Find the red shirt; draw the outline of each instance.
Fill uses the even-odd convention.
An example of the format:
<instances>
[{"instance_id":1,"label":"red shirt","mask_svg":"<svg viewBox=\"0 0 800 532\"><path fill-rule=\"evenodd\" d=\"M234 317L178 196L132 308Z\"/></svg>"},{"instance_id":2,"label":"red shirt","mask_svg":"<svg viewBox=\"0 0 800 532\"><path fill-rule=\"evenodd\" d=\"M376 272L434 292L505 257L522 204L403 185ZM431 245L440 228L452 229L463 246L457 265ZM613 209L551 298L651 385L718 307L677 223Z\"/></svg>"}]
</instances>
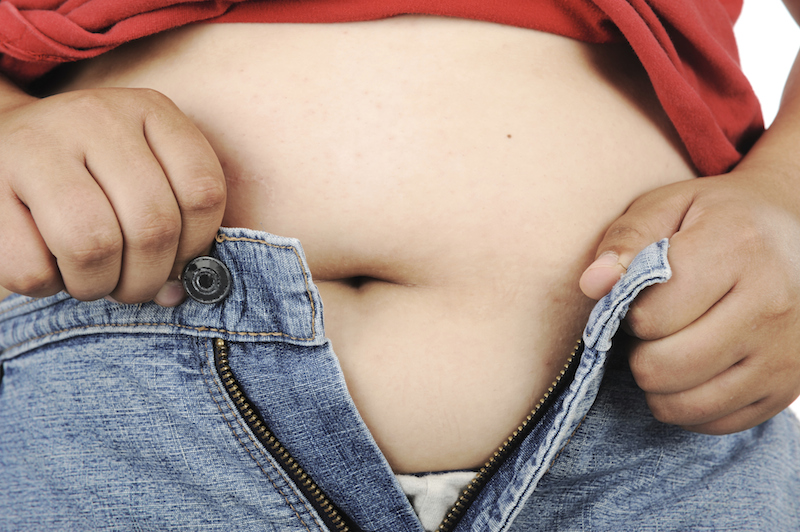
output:
<instances>
[{"instance_id":1,"label":"red shirt","mask_svg":"<svg viewBox=\"0 0 800 532\"><path fill-rule=\"evenodd\" d=\"M764 130L759 103L740 66L732 28L744 0L492 0L217 0L0 0L0 71L24 85L60 63L94 57L125 42L193 22L341 22L379 19L401 14L428 14L489 21L554 33L591 43L628 42L646 69L664 109L677 130L699 172L704 175L720 174L734 166Z\"/></svg>"}]
</instances>

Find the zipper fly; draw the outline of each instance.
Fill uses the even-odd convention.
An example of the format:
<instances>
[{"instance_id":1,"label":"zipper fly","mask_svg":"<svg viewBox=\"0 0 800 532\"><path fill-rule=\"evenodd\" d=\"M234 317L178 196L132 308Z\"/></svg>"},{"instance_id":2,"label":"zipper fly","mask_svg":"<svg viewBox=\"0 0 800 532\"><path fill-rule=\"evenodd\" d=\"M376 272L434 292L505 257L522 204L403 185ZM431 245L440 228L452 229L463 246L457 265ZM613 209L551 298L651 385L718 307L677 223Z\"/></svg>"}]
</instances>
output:
<instances>
[{"instance_id":1,"label":"zipper fly","mask_svg":"<svg viewBox=\"0 0 800 532\"><path fill-rule=\"evenodd\" d=\"M216 370L230 398L251 430L270 454L287 474L315 509L330 530L338 532L356 532L361 531L337 507L295 460L288 451L271 432L256 408L245 395L230 367L229 360L228 343L222 339L215 339L214 344L214 354Z\"/></svg>"},{"instance_id":2,"label":"zipper fly","mask_svg":"<svg viewBox=\"0 0 800 532\"><path fill-rule=\"evenodd\" d=\"M437 529L438 532L450 532L454 530L481 490L500 467L511 452L516 449L535 426L561 391L571 382L579 362L583 344L580 339L576 344L567 361L551 385L527 417L498 448L470 482Z\"/></svg>"},{"instance_id":3,"label":"zipper fly","mask_svg":"<svg viewBox=\"0 0 800 532\"><path fill-rule=\"evenodd\" d=\"M290 477L319 514L329 529L338 532L359 532L360 530L331 500L318 486L270 431L260 414L244 393L230 367L227 341L217 338L214 342L214 354L216 370L230 398L251 430L276 461ZM438 532L449 532L453 531L481 490L502 464L506 458L526 437L541 418L560 391L569 384L577 367L583 343L579 340L569 358L552 384L527 417L499 447L467 486L438 528Z\"/></svg>"}]
</instances>

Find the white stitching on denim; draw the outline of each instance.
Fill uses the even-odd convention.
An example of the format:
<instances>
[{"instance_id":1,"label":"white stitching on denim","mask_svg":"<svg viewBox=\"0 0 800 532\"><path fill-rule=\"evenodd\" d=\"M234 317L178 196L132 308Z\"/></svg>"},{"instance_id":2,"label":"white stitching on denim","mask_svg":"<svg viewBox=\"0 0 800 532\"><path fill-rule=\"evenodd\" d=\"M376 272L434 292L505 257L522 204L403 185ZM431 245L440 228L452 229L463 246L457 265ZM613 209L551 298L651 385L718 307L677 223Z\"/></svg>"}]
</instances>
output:
<instances>
[{"instance_id":1,"label":"white stitching on denim","mask_svg":"<svg viewBox=\"0 0 800 532\"><path fill-rule=\"evenodd\" d=\"M551 461L545 473L546 474L551 469L562 453L570 443L582 425L588 415L587 413L581 420L576 427L562 447L558 451Z\"/></svg>"}]
</instances>

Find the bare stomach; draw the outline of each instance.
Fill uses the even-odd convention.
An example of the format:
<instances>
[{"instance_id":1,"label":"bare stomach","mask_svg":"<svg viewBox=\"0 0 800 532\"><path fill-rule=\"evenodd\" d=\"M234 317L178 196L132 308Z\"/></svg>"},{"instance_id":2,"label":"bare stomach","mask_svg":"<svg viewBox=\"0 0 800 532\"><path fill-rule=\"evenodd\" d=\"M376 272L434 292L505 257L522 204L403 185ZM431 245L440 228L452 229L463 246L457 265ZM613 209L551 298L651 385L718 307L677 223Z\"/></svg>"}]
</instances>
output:
<instances>
[{"instance_id":1,"label":"bare stomach","mask_svg":"<svg viewBox=\"0 0 800 532\"><path fill-rule=\"evenodd\" d=\"M592 46L549 34L480 22L430 17L401 17L381 21L328 25L197 25L138 42L78 66L66 89L95 86L149 87L168 95L205 133L221 160L230 188L224 225L247 227L301 239L325 306L326 331L339 358L353 399L392 467L402 473L479 467L517 426L547 389L579 338L592 304L578 290L578 280L607 226L639 195L661 185L695 176L634 57L622 46Z\"/></svg>"}]
</instances>

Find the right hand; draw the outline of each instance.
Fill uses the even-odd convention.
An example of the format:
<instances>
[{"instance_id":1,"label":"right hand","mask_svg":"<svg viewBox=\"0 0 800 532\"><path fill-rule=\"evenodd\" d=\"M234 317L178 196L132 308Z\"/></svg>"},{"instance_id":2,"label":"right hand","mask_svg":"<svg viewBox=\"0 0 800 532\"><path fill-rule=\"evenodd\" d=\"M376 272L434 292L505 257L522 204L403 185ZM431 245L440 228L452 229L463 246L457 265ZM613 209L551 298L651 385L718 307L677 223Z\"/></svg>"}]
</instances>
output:
<instances>
[{"instance_id":1,"label":"right hand","mask_svg":"<svg viewBox=\"0 0 800 532\"><path fill-rule=\"evenodd\" d=\"M13 292L35 297L49 296L63 290L79 300L92 300L108 296L121 303L137 303L152 300L167 307L179 303L183 298L177 279L185 264L193 258L208 252L223 218L226 195L225 178L215 153L202 133L168 98L154 91L139 89L95 89L70 92L41 99L29 98L0 110L0 254L0 284Z\"/></svg>"}]
</instances>

